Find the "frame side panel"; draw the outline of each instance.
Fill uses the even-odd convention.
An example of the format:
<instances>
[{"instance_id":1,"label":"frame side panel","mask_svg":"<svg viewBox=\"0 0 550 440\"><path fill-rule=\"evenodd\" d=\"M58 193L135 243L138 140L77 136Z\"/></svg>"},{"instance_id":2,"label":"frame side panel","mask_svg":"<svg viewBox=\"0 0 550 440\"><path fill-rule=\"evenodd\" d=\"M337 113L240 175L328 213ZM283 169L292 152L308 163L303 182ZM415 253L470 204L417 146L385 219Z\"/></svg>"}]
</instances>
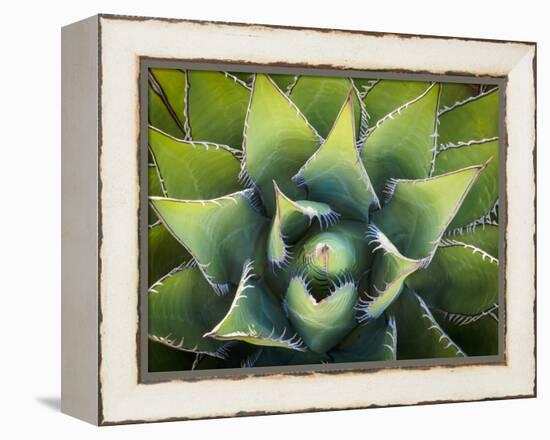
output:
<instances>
[{"instance_id":1,"label":"frame side panel","mask_svg":"<svg viewBox=\"0 0 550 440\"><path fill-rule=\"evenodd\" d=\"M98 17L91 17L63 28L61 37L62 49L62 232L62 349L61 408L62 412L94 424L98 424L98 230L98 68Z\"/></svg>"}]
</instances>

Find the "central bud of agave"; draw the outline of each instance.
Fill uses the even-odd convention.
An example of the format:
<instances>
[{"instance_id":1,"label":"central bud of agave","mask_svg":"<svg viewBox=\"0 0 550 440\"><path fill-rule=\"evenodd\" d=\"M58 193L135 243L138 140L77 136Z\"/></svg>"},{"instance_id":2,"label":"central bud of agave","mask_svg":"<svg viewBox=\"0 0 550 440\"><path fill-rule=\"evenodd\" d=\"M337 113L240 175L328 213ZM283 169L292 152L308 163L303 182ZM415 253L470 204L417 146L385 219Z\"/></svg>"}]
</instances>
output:
<instances>
[{"instance_id":1,"label":"central bud of agave","mask_svg":"<svg viewBox=\"0 0 550 440\"><path fill-rule=\"evenodd\" d=\"M320 299L328 293L334 281L341 277L354 271L357 266L356 257L353 246L348 238L340 234L332 232L322 232L312 237L305 242L301 250L299 261L304 274L312 283L314 288L312 294L316 299Z\"/></svg>"},{"instance_id":2,"label":"central bud of agave","mask_svg":"<svg viewBox=\"0 0 550 440\"><path fill-rule=\"evenodd\" d=\"M297 330L310 350L319 353L326 353L346 334L354 327L354 307L357 302L358 292L356 281L360 279L368 267L368 248L360 223L343 221L322 231L314 230L296 244L297 253L293 261L292 271L294 274L290 279L285 297L286 309L290 320Z\"/></svg>"}]
</instances>

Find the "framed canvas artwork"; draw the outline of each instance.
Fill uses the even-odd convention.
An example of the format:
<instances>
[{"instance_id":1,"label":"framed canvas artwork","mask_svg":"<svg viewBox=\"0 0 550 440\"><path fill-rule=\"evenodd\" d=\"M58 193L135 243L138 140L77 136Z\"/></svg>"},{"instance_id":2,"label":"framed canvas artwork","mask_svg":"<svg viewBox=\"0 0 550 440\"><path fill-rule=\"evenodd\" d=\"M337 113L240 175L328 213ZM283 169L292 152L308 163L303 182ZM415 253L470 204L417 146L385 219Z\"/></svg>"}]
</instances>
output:
<instances>
[{"instance_id":1,"label":"framed canvas artwork","mask_svg":"<svg viewBox=\"0 0 550 440\"><path fill-rule=\"evenodd\" d=\"M525 397L536 394L535 319L535 80L536 46L531 43L420 36L100 15L63 28L63 240L62 411L99 425L126 423Z\"/></svg>"}]
</instances>

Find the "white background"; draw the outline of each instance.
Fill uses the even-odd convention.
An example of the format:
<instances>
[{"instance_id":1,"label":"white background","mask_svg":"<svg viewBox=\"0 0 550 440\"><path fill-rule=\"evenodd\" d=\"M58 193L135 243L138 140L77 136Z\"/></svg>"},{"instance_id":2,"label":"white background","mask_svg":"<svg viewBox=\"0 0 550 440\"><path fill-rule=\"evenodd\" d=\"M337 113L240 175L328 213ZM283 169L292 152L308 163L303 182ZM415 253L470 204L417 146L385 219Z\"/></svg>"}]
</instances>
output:
<instances>
[{"instance_id":1,"label":"white background","mask_svg":"<svg viewBox=\"0 0 550 440\"><path fill-rule=\"evenodd\" d=\"M548 233L544 226L550 224L547 200L549 158L547 129L550 73L547 50L550 45L548 15L543 1L404 1L340 0L329 2L209 0L179 1L149 0L66 2L12 0L3 3L0 21L2 64L0 70L1 172L1 274L0 327L2 338L0 346L0 435L4 438L71 436L80 440L97 437L147 439L176 435L180 438L232 438L291 439L299 437L330 438L349 436L367 438L441 438L445 439L541 437L548 434L550 401L547 374L549 369L547 312L548 268ZM538 399L352 411L96 428L59 413L60 355L60 27L99 12L123 14L396 32L533 41L538 42L538 189L539 193L538 234L538 311Z\"/></svg>"}]
</instances>

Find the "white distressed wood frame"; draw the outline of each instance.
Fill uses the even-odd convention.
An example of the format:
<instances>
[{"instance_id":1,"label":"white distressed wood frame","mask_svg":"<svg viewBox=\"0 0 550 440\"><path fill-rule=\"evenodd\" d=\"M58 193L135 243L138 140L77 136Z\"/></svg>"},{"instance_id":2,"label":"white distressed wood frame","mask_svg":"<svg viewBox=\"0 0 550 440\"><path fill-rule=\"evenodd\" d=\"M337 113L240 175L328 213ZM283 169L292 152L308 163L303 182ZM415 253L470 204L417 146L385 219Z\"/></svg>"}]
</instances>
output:
<instances>
[{"instance_id":1,"label":"white distressed wood frame","mask_svg":"<svg viewBox=\"0 0 550 440\"><path fill-rule=\"evenodd\" d=\"M62 411L96 424L107 424L381 406L535 396L536 390L535 315L535 72L536 46L532 43L506 42L337 31L108 16L97 16L63 28L63 240ZM457 74L506 77L506 194L508 213L506 233L506 362L502 365L487 365L397 369L333 374L275 375L234 380L230 378L189 381L178 380L148 384L139 383L138 358L138 295L139 129L139 82L140 57L270 64L279 63L383 71L418 71L436 74Z\"/></svg>"}]
</instances>

